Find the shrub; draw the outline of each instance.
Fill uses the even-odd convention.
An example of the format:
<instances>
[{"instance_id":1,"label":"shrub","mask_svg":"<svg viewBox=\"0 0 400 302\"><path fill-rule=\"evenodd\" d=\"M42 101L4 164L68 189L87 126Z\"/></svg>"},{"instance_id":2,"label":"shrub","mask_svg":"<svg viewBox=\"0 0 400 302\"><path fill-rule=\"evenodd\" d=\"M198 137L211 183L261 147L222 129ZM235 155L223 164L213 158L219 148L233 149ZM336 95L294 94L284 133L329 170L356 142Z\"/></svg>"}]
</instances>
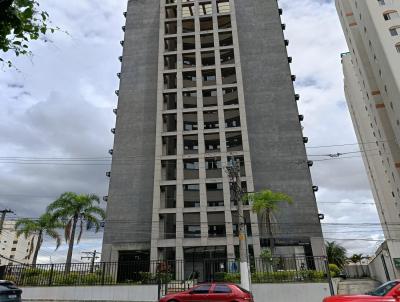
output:
<instances>
[{"instance_id":1,"label":"shrub","mask_svg":"<svg viewBox=\"0 0 400 302\"><path fill-rule=\"evenodd\" d=\"M329 264L329 268L331 276L332 277L338 277L340 275L340 271L341 271L339 267L335 264Z\"/></svg>"}]
</instances>

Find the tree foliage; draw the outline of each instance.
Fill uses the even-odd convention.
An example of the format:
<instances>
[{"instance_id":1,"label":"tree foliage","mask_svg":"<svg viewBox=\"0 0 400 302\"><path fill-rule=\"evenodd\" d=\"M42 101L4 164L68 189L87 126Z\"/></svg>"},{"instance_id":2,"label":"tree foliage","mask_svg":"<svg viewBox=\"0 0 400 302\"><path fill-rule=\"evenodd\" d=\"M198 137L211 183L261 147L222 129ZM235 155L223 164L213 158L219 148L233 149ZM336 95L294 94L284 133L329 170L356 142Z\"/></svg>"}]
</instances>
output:
<instances>
[{"instance_id":1,"label":"tree foliage","mask_svg":"<svg viewBox=\"0 0 400 302\"><path fill-rule=\"evenodd\" d=\"M49 14L45 11L40 9L39 4L36 0L0 0L0 48L4 53L9 52L13 52L16 56L23 55L27 55L31 54L28 43L32 40L37 40L42 36L49 32L53 33L57 28L50 27ZM6 63L9 67L13 66L11 61L6 62L0 55L0 62Z\"/></svg>"},{"instance_id":2,"label":"tree foliage","mask_svg":"<svg viewBox=\"0 0 400 302\"><path fill-rule=\"evenodd\" d=\"M38 254L43 242L43 237L46 235L56 240L56 248L57 250L61 243L61 238L57 231L57 228L61 228L64 226L55 220L53 216L48 213L42 215L37 219L22 218L16 221L15 228L17 237L24 235L25 239L32 235L37 235L37 240L34 255L32 263L36 265ZM35 245L31 244L31 248Z\"/></svg>"},{"instance_id":3,"label":"tree foliage","mask_svg":"<svg viewBox=\"0 0 400 302\"><path fill-rule=\"evenodd\" d=\"M356 264L359 263L365 258L363 254L354 254L349 258L347 259L351 261L351 262Z\"/></svg>"},{"instance_id":4,"label":"tree foliage","mask_svg":"<svg viewBox=\"0 0 400 302\"><path fill-rule=\"evenodd\" d=\"M273 231L271 219L272 214L279 209L279 204L283 202L292 203L293 201L291 197L283 193L278 192L274 192L270 190L264 190L254 193L249 193L244 196L244 201L252 201L252 210L263 218L265 222L265 227L267 231L269 236L271 254L274 252L274 246Z\"/></svg>"},{"instance_id":5,"label":"tree foliage","mask_svg":"<svg viewBox=\"0 0 400 302\"><path fill-rule=\"evenodd\" d=\"M72 255L75 242L76 229L79 228L78 236L76 241L79 243L82 235L84 222L86 222L88 226L94 226L97 233L100 228L100 219L105 219L105 211L100 207L95 205L100 203L99 196L92 194L78 194L71 192L67 192L62 194L59 198L48 206L47 211L52 214L54 218L64 223L65 239L69 244L69 247L67 257L67 270L69 269L72 259Z\"/></svg>"},{"instance_id":6,"label":"tree foliage","mask_svg":"<svg viewBox=\"0 0 400 302\"><path fill-rule=\"evenodd\" d=\"M326 244L326 250L328 259L328 263L337 265L339 268L343 268L346 262L346 252L347 252L345 248L334 241L331 242L327 241Z\"/></svg>"}]
</instances>

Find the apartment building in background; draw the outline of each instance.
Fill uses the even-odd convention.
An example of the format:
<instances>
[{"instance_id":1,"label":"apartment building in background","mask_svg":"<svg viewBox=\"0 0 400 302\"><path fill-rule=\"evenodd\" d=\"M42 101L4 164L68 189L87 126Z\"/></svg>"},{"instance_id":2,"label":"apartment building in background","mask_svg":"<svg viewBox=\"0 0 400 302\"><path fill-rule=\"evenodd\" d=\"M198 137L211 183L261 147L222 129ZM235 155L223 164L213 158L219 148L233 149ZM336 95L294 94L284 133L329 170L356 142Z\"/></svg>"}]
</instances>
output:
<instances>
[{"instance_id":1,"label":"apartment building in background","mask_svg":"<svg viewBox=\"0 0 400 302\"><path fill-rule=\"evenodd\" d=\"M0 265L9 265L14 264L12 260L21 263L27 264L31 264L33 260L35 244L36 244L36 236L32 235L26 238L22 235L18 238L14 229L15 221L6 220L3 225L3 229L0 233L0 253L4 258L0 257Z\"/></svg>"},{"instance_id":2,"label":"apartment building in background","mask_svg":"<svg viewBox=\"0 0 400 302\"><path fill-rule=\"evenodd\" d=\"M336 5L350 52L342 55L342 60L344 75L345 94L369 179L386 241L382 247L386 251L385 255L387 259L385 265L389 274L396 278L400 277L400 272L395 263L394 259L400 258L400 230L397 226L400 222L400 115L400 0L336 0Z\"/></svg>"},{"instance_id":3,"label":"apartment building in background","mask_svg":"<svg viewBox=\"0 0 400 302\"><path fill-rule=\"evenodd\" d=\"M238 258L238 219L237 206L231 198L229 180L224 168L232 158L240 162L242 187L246 193L269 189L291 195L294 201L293 205L283 204L273 217L273 230L277 255L324 256L324 245L315 195L318 188L312 183L305 147L308 138L303 137L301 123L303 116L299 115L293 83L296 77L292 75L286 47L290 41L284 39L281 17L282 11L275 0L156 0L136 1L130 0L128 4L123 45L122 66L118 96L118 107L114 111L117 115L114 146L110 152L113 156L109 190L102 254L102 261L157 260L185 260L185 270L189 273L206 259ZM261 250L270 244L264 220L251 211L251 205L244 205L244 212L248 236L248 249L251 257L259 257Z\"/></svg>"}]
</instances>

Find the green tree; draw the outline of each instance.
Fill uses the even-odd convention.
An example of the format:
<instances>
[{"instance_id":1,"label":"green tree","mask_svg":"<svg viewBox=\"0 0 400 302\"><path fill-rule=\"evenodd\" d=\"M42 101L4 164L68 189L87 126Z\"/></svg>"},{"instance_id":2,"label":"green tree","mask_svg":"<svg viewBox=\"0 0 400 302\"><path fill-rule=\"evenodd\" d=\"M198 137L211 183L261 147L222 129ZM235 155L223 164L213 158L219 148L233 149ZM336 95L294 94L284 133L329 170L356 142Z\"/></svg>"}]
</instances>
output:
<instances>
[{"instance_id":1,"label":"green tree","mask_svg":"<svg viewBox=\"0 0 400 302\"><path fill-rule=\"evenodd\" d=\"M24 235L26 239L32 235L37 235L37 240L32 263L35 267L39 251L42 245L44 236L48 236L56 240L56 248L57 250L61 243L61 239L56 229L64 226L57 221L48 213L42 215L37 219L22 218L16 221L15 228L17 237Z\"/></svg>"},{"instance_id":2,"label":"green tree","mask_svg":"<svg viewBox=\"0 0 400 302\"><path fill-rule=\"evenodd\" d=\"M354 254L349 258L347 259L356 264L361 262L365 257L364 258L363 254Z\"/></svg>"},{"instance_id":3,"label":"green tree","mask_svg":"<svg viewBox=\"0 0 400 302\"><path fill-rule=\"evenodd\" d=\"M54 218L64 223L65 239L69 245L66 264L66 271L69 271L71 266L73 250L75 242L75 237L78 226L79 228L79 233L77 239L77 243L79 243L83 232L83 225L86 221L88 226L95 225L95 231L98 232L100 228L100 219L105 219L105 211L100 207L95 204L100 204L99 197L93 194L78 194L71 192L67 192L62 194L59 198L48 206L47 211L52 214Z\"/></svg>"},{"instance_id":4,"label":"green tree","mask_svg":"<svg viewBox=\"0 0 400 302\"><path fill-rule=\"evenodd\" d=\"M0 0L0 49L5 53L11 51L17 56L22 55L27 55L31 54L28 43L32 40L37 40L42 36L49 32L53 33L57 29L49 26L49 15L46 11L39 9L39 3L35 0ZM5 62L3 58L0 55L0 62L6 63L10 68L13 62L9 61Z\"/></svg>"},{"instance_id":5,"label":"green tree","mask_svg":"<svg viewBox=\"0 0 400 302\"><path fill-rule=\"evenodd\" d=\"M342 246L338 244L334 241L331 242L327 241L326 244L326 250L329 264L336 264L339 268L343 268L346 262L346 249Z\"/></svg>"},{"instance_id":6,"label":"green tree","mask_svg":"<svg viewBox=\"0 0 400 302\"><path fill-rule=\"evenodd\" d=\"M252 201L252 208L253 212L257 213L265 222L265 227L269 237L270 245L270 250L273 255L274 252L274 237L272 225L272 214L279 210L279 203L286 202L290 204L293 202L291 197L283 193L278 192L274 192L270 190L264 190L254 193L249 193L244 196L244 201Z\"/></svg>"}]
</instances>

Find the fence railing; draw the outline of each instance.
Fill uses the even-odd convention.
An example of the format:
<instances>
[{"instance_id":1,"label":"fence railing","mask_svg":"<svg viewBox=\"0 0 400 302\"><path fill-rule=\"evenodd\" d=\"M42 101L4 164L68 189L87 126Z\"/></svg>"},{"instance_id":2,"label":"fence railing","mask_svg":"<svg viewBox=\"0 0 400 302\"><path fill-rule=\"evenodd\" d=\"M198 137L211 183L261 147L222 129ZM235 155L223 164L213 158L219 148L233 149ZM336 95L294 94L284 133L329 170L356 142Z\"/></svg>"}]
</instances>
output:
<instances>
[{"instance_id":1,"label":"fence railing","mask_svg":"<svg viewBox=\"0 0 400 302\"><path fill-rule=\"evenodd\" d=\"M194 259L189 261L145 261L119 262L100 262L93 265L89 263L58 264L14 265L6 266L3 274L0 279L6 279L14 282L20 286L69 286L88 285L157 284L167 289L174 284L181 284L186 288L200 282L208 282L212 281L240 283L240 264L238 260L232 259ZM275 257L267 259L254 259L250 261L251 278L253 283L317 282L326 281L328 277L326 259L322 257Z\"/></svg>"}]
</instances>

